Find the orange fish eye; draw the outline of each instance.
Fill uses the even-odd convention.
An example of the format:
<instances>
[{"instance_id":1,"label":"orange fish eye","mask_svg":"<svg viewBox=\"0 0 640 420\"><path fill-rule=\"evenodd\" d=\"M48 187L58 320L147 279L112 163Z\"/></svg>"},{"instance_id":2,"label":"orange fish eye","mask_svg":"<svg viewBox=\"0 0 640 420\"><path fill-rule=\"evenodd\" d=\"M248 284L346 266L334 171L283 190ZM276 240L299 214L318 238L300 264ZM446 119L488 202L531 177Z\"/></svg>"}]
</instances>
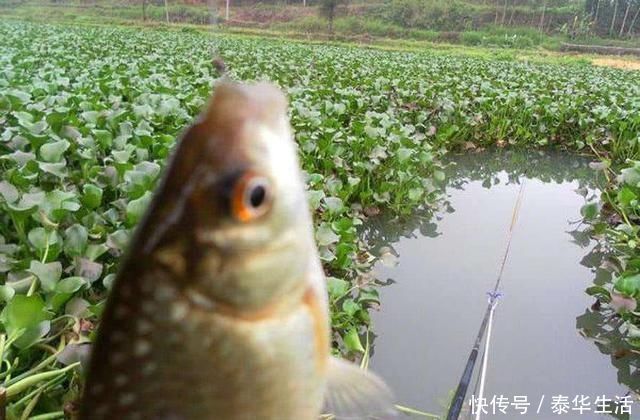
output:
<instances>
[{"instance_id":1,"label":"orange fish eye","mask_svg":"<svg viewBox=\"0 0 640 420\"><path fill-rule=\"evenodd\" d=\"M240 222L249 222L258 218L268 212L271 207L271 186L269 181L266 177L250 173L245 173L234 184L231 196L231 212L233 217Z\"/></svg>"}]
</instances>

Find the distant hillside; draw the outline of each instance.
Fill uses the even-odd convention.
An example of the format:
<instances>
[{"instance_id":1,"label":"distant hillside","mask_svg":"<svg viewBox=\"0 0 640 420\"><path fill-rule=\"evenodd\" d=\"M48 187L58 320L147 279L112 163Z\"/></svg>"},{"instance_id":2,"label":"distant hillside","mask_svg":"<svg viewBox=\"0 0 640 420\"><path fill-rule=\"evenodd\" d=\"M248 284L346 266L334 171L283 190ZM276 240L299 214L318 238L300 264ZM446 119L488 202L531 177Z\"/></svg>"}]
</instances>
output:
<instances>
[{"instance_id":1,"label":"distant hillside","mask_svg":"<svg viewBox=\"0 0 640 420\"><path fill-rule=\"evenodd\" d=\"M388 0L371 2L351 2L341 8L341 15L376 19L410 28L459 31L481 29L485 26L497 24L509 26L530 26L547 30L558 29L561 25L571 23L575 16L582 15L585 10L584 0L551 0L546 4L540 0L402 0ZM285 16L290 19L297 13L305 15L310 13L309 8L314 9L322 0L306 0L307 8L302 7L302 1L290 1L285 4L281 1L231 0L232 8L238 16L251 17L258 22L266 22L271 18L279 19ZM277 13L287 10L283 15ZM225 7L223 2L219 7Z\"/></svg>"},{"instance_id":2,"label":"distant hillside","mask_svg":"<svg viewBox=\"0 0 640 420\"><path fill-rule=\"evenodd\" d=\"M493 25L508 27L530 27L545 32L585 33L590 32L601 36L620 37L636 35L640 33L640 1L636 0L384 0L367 2L357 1L347 2L347 6L342 8L342 16L374 19L408 28L443 31L454 31L477 30ZM314 9L324 0L263 0L231 0L231 16L235 18L264 24L289 21L315 14ZM224 9L225 1L217 1L218 9ZM204 3L204 0L186 0L191 4Z\"/></svg>"},{"instance_id":3,"label":"distant hillside","mask_svg":"<svg viewBox=\"0 0 640 420\"><path fill-rule=\"evenodd\" d=\"M366 2L354 1L340 1L331 28L336 36L367 42L370 37L394 38L498 47L526 48L540 46L558 50L562 42L630 47L640 47L640 0L379 0ZM214 21L224 26L302 34L310 37L327 36L329 25L319 12L320 5L324 0L229 0L228 19L225 0L0 0L0 6L11 6L13 13L29 14L29 7L36 13L64 14L68 18L85 15L107 18L209 24Z\"/></svg>"}]
</instances>

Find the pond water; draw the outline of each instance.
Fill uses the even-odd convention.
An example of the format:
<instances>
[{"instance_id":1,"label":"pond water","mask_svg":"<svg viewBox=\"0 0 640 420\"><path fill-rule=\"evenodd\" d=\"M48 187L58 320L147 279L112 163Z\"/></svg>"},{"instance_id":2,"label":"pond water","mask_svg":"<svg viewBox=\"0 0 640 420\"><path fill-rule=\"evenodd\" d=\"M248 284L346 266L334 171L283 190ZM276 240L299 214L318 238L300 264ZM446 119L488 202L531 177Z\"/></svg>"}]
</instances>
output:
<instances>
[{"instance_id":1,"label":"pond water","mask_svg":"<svg viewBox=\"0 0 640 420\"><path fill-rule=\"evenodd\" d=\"M373 342L372 368L386 379L403 405L440 415L445 413L471 350L487 304L485 293L493 288L505 250L507 235L520 185L524 182L523 196L501 285L504 295L496 308L486 380L485 397L502 396L511 404L516 396L526 398L530 405L526 416L538 418L613 418L605 414L596 414L596 397L613 398L627 394L628 389L619 383L617 371L595 345L580 335L577 319L587 313L594 300L583 292L594 281L594 271L581 263L593 246L575 223L586 200L596 197L593 171L589 169L587 160L558 153L534 153L486 152L456 158L446 189L449 205L441 214L400 223L381 222L370 225L364 235L380 246L389 246L397 256L396 267L376 265L377 276L392 283L380 289L382 308L372 314L376 336ZM494 406L489 405L487 418L515 419L522 416L515 406L509 405L504 414L491 415ZM552 407L555 396L567 397L568 413L554 414ZM474 389L475 377L469 389L464 418L469 418L469 398ZM573 403L574 397L589 397ZM582 414L572 408L583 407ZM475 372L481 367L479 357Z\"/></svg>"}]
</instances>

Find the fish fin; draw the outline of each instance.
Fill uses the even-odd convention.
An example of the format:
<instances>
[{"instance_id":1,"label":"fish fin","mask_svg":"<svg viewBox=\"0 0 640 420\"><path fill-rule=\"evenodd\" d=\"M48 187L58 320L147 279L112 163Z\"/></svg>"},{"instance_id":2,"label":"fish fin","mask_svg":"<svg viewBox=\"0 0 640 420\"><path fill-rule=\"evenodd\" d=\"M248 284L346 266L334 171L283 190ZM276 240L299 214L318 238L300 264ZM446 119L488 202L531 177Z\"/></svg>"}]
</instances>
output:
<instances>
[{"instance_id":1,"label":"fish fin","mask_svg":"<svg viewBox=\"0 0 640 420\"><path fill-rule=\"evenodd\" d=\"M398 413L394 406L394 397L387 385L378 377L370 372L361 369L357 366L331 356L328 368L328 380L324 404L323 412L333 415L333 419L340 420L371 419L379 420L396 418Z\"/></svg>"}]
</instances>

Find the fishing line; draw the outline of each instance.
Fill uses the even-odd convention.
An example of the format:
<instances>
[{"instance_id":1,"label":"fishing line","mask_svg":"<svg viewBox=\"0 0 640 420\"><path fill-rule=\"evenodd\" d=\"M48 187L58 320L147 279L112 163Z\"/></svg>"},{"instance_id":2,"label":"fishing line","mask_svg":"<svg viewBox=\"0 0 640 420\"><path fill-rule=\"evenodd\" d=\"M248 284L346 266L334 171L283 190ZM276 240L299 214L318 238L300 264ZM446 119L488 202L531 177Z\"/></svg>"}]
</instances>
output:
<instances>
[{"instance_id":1,"label":"fishing line","mask_svg":"<svg viewBox=\"0 0 640 420\"><path fill-rule=\"evenodd\" d=\"M494 294L498 290L502 277L509 253L513 235L514 228L516 224L520 209L526 180L524 178L522 182L521 181L519 192L515 204L511 222L508 233L506 249L501 263L500 270L493 290Z\"/></svg>"},{"instance_id":2,"label":"fishing line","mask_svg":"<svg viewBox=\"0 0 640 420\"><path fill-rule=\"evenodd\" d=\"M494 287L492 291L487 292L488 300L488 304L482 322L455 393L446 418L448 420L457 420L463 407L467 392L473 373L479 352L481 343L485 335L485 331L489 330L484 350L481 369L479 375L480 390L477 400L482 401L485 381L491 329L493 321L493 316L498 299L502 297L502 293L499 290L500 285L510 250L514 230L518 217L521 206L524 189L526 180L522 180L516 200L508 232L506 248L501 262L499 272ZM476 412L476 420L480 419L480 413Z\"/></svg>"}]
</instances>

